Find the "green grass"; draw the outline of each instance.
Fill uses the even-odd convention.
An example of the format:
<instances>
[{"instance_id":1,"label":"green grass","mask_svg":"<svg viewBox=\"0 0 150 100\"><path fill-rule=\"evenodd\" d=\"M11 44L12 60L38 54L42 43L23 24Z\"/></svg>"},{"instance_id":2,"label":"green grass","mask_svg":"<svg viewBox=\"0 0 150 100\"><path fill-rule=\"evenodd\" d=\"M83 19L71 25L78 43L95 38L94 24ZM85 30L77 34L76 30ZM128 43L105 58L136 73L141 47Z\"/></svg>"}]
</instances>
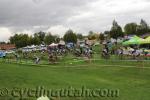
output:
<instances>
[{"instance_id":1,"label":"green grass","mask_svg":"<svg viewBox=\"0 0 150 100\"><path fill-rule=\"evenodd\" d=\"M98 46L94 48L94 58L93 58L91 63L86 62L83 58L79 57L74 57L73 55L69 54L70 55L64 57L60 57L57 64L48 64L48 54L44 54L40 57L42 57L41 62L38 66L33 63L32 57L34 54L29 55L31 56L28 60L22 59L21 63L16 63L15 59L13 55L10 55L11 60L5 60L0 59L0 81L1 79L0 86L0 100L36 100L36 97L26 97L25 95L20 99L19 97L15 97L15 98L11 96L10 91L14 88L23 88L34 89L38 87L38 86L42 86L46 89L62 89L60 88L66 89L70 87L70 86L74 88L82 88L83 86L87 88L94 89L118 89L119 91L119 97L98 97L100 98L92 97L70 97L72 98L67 97L55 98L51 100L150 100L150 95L149 97L150 89L150 62L149 60L145 61L139 61L141 62L133 61L119 60L117 56L112 56L110 60L107 60L101 59L99 51L99 47ZM6 87L9 91L9 95L7 96L1 96L1 90ZM35 54L40 56L42 54L36 53Z\"/></svg>"},{"instance_id":2,"label":"green grass","mask_svg":"<svg viewBox=\"0 0 150 100\"><path fill-rule=\"evenodd\" d=\"M54 89L67 88L71 86L75 88L82 88L82 86L86 86L87 88L96 89L94 88L107 89L119 89L120 93L119 97L109 97L92 98L86 97L80 98L78 97L54 99L55 100L149 100L150 98L149 94L150 92L150 64L149 62L133 62L117 61L95 60L91 62L93 63L89 63L82 61L77 61L82 59L78 58L80 59L76 59L69 57L65 57L67 58L60 60L62 61L58 64L53 65L43 64L43 63L39 65L31 65L30 63L26 64L25 62L21 64L9 63L0 63L0 88L6 88L10 90L15 87L20 88L35 88L38 86L43 86L47 89ZM0 97L0 100L17 100L20 98L14 98L10 96L6 96L4 97ZM24 97L24 99L22 100L36 100L36 98L30 98ZM141 66L139 66L144 64L144 68L141 68ZM72 62L72 64L69 63Z\"/></svg>"}]
</instances>

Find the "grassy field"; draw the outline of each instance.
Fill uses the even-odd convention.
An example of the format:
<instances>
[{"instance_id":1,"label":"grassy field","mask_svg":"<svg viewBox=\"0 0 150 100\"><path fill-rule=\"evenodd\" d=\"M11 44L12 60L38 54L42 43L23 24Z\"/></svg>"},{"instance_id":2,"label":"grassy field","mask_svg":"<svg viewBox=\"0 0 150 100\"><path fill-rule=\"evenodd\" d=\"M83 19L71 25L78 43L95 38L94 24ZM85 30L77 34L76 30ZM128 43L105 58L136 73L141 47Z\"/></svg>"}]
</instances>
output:
<instances>
[{"instance_id":1,"label":"grassy field","mask_svg":"<svg viewBox=\"0 0 150 100\"><path fill-rule=\"evenodd\" d=\"M135 62L128 61L130 62L124 61L118 61L114 60L110 61L102 60L93 60L92 63L88 63L79 58L80 59L69 59L69 57L67 58L63 59L62 58L61 63L53 65L44 64L36 65L28 63L22 62L22 64L11 63L3 62L0 63L0 87L1 89L6 88L10 91L14 88L29 88L34 89L39 86L44 86L45 89L56 89L67 88L70 86L74 88L81 88L84 86L91 89L119 89L119 97L72 97L52 98L55 100L150 100L150 94L149 96L150 90L150 63L148 62L139 62L133 61ZM0 100L19 100L19 97L13 98L10 93L9 96L2 96L1 95ZM25 96L20 100L36 100L36 98L31 98Z\"/></svg>"},{"instance_id":2,"label":"grassy field","mask_svg":"<svg viewBox=\"0 0 150 100\"><path fill-rule=\"evenodd\" d=\"M111 56L110 60L101 59L99 52L99 48L97 47L93 49L95 53L91 63L87 62L81 57L75 57L69 54L69 55L64 57L60 57L57 64L48 64L48 57L46 53L42 55L41 61L39 65L34 64L32 58L26 59L22 59L21 62L16 62L12 54L11 56L12 60L8 59L4 60L0 59L0 100L36 100L37 96L31 97L27 93L28 89L35 89L38 87L42 87L46 90L53 89L55 90L60 89L67 89L70 87L77 89L82 89L80 88L85 87L88 89L98 89L119 90L119 93L117 97L100 96L98 97L90 97L86 96L82 97L54 97L50 100L149 100L150 98L149 94L150 90L150 60L144 61L140 61L132 60L134 61L126 60L119 60L117 56ZM12 93L13 90L18 90L18 94L15 98ZM40 53L34 53L40 56ZM33 56L34 54L30 55Z\"/></svg>"}]
</instances>

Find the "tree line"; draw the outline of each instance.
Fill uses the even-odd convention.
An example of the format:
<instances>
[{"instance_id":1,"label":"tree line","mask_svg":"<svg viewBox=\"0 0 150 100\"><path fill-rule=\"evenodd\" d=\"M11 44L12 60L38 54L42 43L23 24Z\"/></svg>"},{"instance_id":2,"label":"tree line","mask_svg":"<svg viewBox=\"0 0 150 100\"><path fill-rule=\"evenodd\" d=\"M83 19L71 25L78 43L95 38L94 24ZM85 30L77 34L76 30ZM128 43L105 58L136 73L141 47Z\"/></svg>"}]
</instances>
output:
<instances>
[{"instance_id":1,"label":"tree line","mask_svg":"<svg viewBox=\"0 0 150 100\"><path fill-rule=\"evenodd\" d=\"M17 48L26 47L24 46L30 45L34 45L32 44L36 45L45 44L49 44L53 42L58 43L59 41L59 37L57 35L53 35L50 33L46 33L41 31L37 33L36 33L32 36L27 35L29 34L16 34L13 36L9 38L11 39L9 39L11 44L15 44Z\"/></svg>"},{"instance_id":2,"label":"tree line","mask_svg":"<svg viewBox=\"0 0 150 100\"><path fill-rule=\"evenodd\" d=\"M110 31L106 31L103 33L107 34L112 38L118 39L116 38L121 37L128 35L135 35L140 36L146 33L148 33L150 36L150 28L146 21L142 19L141 18L140 24L138 24L134 22L129 23L125 25L124 30L124 32L121 26L114 20Z\"/></svg>"},{"instance_id":3,"label":"tree line","mask_svg":"<svg viewBox=\"0 0 150 100\"><path fill-rule=\"evenodd\" d=\"M65 42L71 42L76 43L77 41L77 36L72 30L68 30L64 36L65 37L61 38L57 35L53 35L50 33L43 32L41 31L36 33L32 36L30 36L27 34L16 34L10 37L10 39L9 39L11 44L15 44L17 48L26 47L24 46L30 45L34 45L32 44L36 45L45 44L43 45L48 45L52 43L59 43L61 39L64 39ZM5 42L0 42L3 44L5 44ZM82 37L81 35L80 39Z\"/></svg>"},{"instance_id":4,"label":"tree line","mask_svg":"<svg viewBox=\"0 0 150 100\"><path fill-rule=\"evenodd\" d=\"M148 24L147 24L145 20L141 19L141 20L140 24L134 23L134 22L126 24L124 28L121 27L115 20L113 21L111 29L108 31L104 31L104 32L100 34L98 33L94 33L93 31L89 31L88 35L84 37L82 33L75 33L70 29L64 34L63 38L61 38L57 35L53 35L50 33L43 32L41 31L36 33L32 36L30 36L27 34L16 34L9 39L11 44L15 44L17 48L26 47L24 46L31 45L37 45L44 44L48 45L52 43L59 43L60 40L64 40L67 43L71 42L76 43L77 41L77 39L82 40L85 38L88 38L90 40L95 40L95 39L103 41L105 39L105 35L110 38L118 39L116 38L120 37L124 37L126 35L138 35L138 36L142 35L146 33L150 34L150 28ZM1 42L0 44L4 44L6 42Z\"/></svg>"}]
</instances>

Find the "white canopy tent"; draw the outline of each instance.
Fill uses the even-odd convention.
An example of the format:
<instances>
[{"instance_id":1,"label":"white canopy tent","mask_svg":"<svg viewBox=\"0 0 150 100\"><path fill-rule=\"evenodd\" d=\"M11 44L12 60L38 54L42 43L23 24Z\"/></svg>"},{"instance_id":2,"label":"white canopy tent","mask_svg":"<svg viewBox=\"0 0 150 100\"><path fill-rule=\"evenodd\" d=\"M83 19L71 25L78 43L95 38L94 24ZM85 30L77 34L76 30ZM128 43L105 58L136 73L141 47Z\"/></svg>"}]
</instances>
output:
<instances>
[{"instance_id":1,"label":"white canopy tent","mask_svg":"<svg viewBox=\"0 0 150 100\"><path fill-rule=\"evenodd\" d=\"M58 46L58 44L53 43L49 45L51 47Z\"/></svg>"},{"instance_id":2,"label":"white canopy tent","mask_svg":"<svg viewBox=\"0 0 150 100\"><path fill-rule=\"evenodd\" d=\"M64 41L60 41L59 44L61 45L65 45L65 42Z\"/></svg>"}]
</instances>

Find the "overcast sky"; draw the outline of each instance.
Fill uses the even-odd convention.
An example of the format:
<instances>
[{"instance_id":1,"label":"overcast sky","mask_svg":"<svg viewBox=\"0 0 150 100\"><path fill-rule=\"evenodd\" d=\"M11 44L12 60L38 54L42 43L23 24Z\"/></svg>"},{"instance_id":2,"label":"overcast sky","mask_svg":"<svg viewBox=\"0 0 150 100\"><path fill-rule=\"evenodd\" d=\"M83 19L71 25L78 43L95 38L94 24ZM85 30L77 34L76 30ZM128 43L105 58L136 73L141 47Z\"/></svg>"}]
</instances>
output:
<instances>
[{"instance_id":1,"label":"overcast sky","mask_svg":"<svg viewBox=\"0 0 150 100\"><path fill-rule=\"evenodd\" d=\"M87 33L91 30L95 32L102 32L105 30L110 30L112 22L114 19L123 27L126 23L133 22L139 23L141 18L142 18L147 21L148 24L150 24L150 0L0 0L0 41L7 41L10 36L15 33L20 33L20 32L24 33L33 34L34 32L43 31L50 32L54 34L56 34L63 35L65 31L69 29L73 29L75 32L80 33L86 34Z\"/></svg>"}]
</instances>

